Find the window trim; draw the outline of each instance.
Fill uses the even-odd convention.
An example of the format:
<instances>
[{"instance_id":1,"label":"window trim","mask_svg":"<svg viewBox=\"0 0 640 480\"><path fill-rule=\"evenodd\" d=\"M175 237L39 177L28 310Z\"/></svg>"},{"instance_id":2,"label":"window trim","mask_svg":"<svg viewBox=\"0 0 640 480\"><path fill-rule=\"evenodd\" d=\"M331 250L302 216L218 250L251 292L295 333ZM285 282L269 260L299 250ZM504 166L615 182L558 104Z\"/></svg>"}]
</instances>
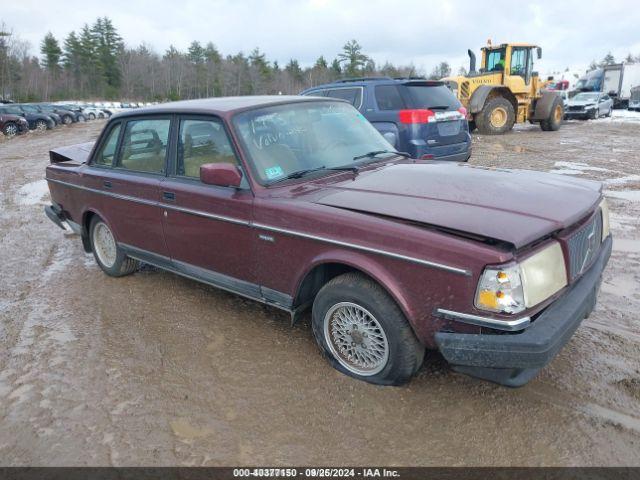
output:
<instances>
[{"instance_id":1,"label":"window trim","mask_svg":"<svg viewBox=\"0 0 640 480\"><path fill-rule=\"evenodd\" d=\"M173 133L175 122L175 114L161 114L159 115L146 115L144 116L123 118L120 122L125 127L121 129L116 155L114 157L113 170L121 172L132 172L138 174L144 174L162 177L167 177L168 163L173 150L172 145ZM117 164L121 161L124 136L129 123L143 121L152 121L155 120L167 120L170 122L169 126L163 172L159 172L143 171L125 168Z\"/></svg>"},{"instance_id":2,"label":"window trim","mask_svg":"<svg viewBox=\"0 0 640 480\"><path fill-rule=\"evenodd\" d=\"M109 123L99 139L91 154L88 166L97 168L108 169L114 169L116 159L120 148L120 144L122 139L123 129L120 128L116 142L116 146L112 160L111 165L96 163L96 157L97 155L105 145L110 135L115 128L120 127L122 127L123 122L119 119Z\"/></svg>"},{"instance_id":3,"label":"window trim","mask_svg":"<svg viewBox=\"0 0 640 480\"><path fill-rule=\"evenodd\" d=\"M360 110L364 102L364 86L356 85L349 85L351 86L329 87L323 87L326 89L326 93L325 98L334 98L334 99L346 101L347 100L329 96L329 92L333 90L358 89L359 89L361 93L360 103L357 107L349 102L348 103L358 110Z\"/></svg>"},{"instance_id":4,"label":"window trim","mask_svg":"<svg viewBox=\"0 0 640 480\"><path fill-rule=\"evenodd\" d=\"M251 190L250 185L249 178L246 172L237 146L232 135L229 126L222 116L212 114L177 114L175 117L175 132L171 158L166 170L166 177L174 180L183 181L191 183L197 183L208 187L239 190ZM186 176L177 174L178 153L178 149L180 137L180 131L181 123L186 120L213 121L218 121L222 126L235 156L236 160L236 165L240 170L243 176L243 180L240 187L220 186L205 184L201 182L200 178ZM242 187L242 183L247 184Z\"/></svg>"}]
</instances>

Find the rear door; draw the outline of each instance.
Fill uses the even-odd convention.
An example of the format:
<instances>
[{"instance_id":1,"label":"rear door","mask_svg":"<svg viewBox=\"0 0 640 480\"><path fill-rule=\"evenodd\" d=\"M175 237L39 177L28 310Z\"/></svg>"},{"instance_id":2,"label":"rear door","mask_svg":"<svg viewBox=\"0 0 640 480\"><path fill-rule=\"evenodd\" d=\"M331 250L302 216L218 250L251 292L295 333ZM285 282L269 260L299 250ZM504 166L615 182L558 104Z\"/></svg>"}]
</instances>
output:
<instances>
[{"instance_id":1,"label":"rear door","mask_svg":"<svg viewBox=\"0 0 640 480\"><path fill-rule=\"evenodd\" d=\"M167 177L161 184L162 217L166 242L174 266L194 278L255 298L260 298L260 288L254 284L253 239L250 223L252 219L253 195L245 178L240 188L218 186L203 184L199 177L200 165L212 163L229 163L241 168L235 150L222 120L213 116L183 116L178 119L176 138L176 154Z\"/></svg>"},{"instance_id":2,"label":"rear door","mask_svg":"<svg viewBox=\"0 0 640 480\"><path fill-rule=\"evenodd\" d=\"M92 181L94 188L101 190L104 198L102 207L118 242L131 251L138 252L140 258L149 256L161 261L168 258L168 253L163 236L159 189L166 170L166 161L169 144L171 121L171 116L144 117L124 119L118 124L119 142L112 168L103 169ZM105 146L106 152L103 162L108 164L113 138L108 138ZM97 157L93 160L98 162L101 157Z\"/></svg>"}]
</instances>

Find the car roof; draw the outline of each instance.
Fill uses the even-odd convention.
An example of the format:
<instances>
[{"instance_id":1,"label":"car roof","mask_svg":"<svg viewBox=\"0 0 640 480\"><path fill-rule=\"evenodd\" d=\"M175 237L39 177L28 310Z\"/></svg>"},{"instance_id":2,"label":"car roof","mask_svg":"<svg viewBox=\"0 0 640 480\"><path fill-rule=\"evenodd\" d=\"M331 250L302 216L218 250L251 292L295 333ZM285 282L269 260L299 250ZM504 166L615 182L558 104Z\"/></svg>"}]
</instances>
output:
<instances>
[{"instance_id":1,"label":"car roof","mask_svg":"<svg viewBox=\"0 0 640 480\"><path fill-rule=\"evenodd\" d=\"M321 89L336 88L341 88L360 87L372 85L426 85L431 86L444 85L444 82L437 80L430 80L423 78L415 77L401 78L379 77L373 77L371 78L359 78L339 80L334 82L315 86L304 90L304 91L300 93L304 93Z\"/></svg>"},{"instance_id":2,"label":"car roof","mask_svg":"<svg viewBox=\"0 0 640 480\"><path fill-rule=\"evenodd\" d=\"M220 97L201 99L178 101L143 107L124 112L118 112L114 117L120 118L128 116L135 116L147 114L178 113L209 113L218 114L233 113L250 109L276 105L316 101L342 101L342 100L314 97L306 97L294 95L272 95L270 96L248 96Z\"/></svg>"}]
</instances>

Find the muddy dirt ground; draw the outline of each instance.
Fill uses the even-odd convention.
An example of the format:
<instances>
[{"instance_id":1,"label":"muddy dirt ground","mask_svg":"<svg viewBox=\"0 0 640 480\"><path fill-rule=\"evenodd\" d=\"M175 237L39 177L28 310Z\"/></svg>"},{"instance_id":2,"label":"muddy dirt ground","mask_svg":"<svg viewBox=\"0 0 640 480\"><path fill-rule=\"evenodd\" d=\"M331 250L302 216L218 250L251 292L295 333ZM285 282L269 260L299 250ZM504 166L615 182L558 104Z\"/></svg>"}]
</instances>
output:
<instances>
[{"instance_id":1,"label":"muddy dirt ground","mask_svg":"<svg viewBox=\"0 0 640 480\"><path fill-rule=\"evenodd\" d=\"M7 140L0 137L0 465L234 465L238 464L425 465L640 465L640 144L640 123L612 120L566 123L559 132L547 133L528 125L501 137L474 137L473 164L549 171L604 181L610 197L614 251L605 275L597 310L584 322L562 353L527 386L512 390L453 373L436 353L429 354L419 375L405 388L381 388L352 380L331 369L315 346L308 319L291 329L287 314L150 267L123 279L108 278L83 251L79 238L62 232L45 217L42 209L48 198L43 177L50 147L95 140L104 123L97 121Z\"/></svg>"}]
</instances>

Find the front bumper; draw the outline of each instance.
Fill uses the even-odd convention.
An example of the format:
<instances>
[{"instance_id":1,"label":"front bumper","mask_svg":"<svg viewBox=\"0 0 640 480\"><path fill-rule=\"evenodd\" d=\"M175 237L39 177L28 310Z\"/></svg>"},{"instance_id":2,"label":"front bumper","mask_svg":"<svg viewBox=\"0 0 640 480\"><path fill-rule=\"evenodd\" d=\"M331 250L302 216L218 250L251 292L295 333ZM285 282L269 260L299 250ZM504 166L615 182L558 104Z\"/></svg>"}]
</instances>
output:
<instances>
[{"instance_id":1,"label":"front bumper","mask_svg":"<svg viewBox=\"0 0 640 480\"><path fill-rule=\"evenodd\" d=\"M569 340L584 318L588 316L594 308L602 274L611 254L612 240L610 235L602 244L599 256L590 269L561 297L544 310L526 330L517 334L466 334L442 332L436 333L435 338L439 350L455 371L511 387L522 386L534 377L541 368L548 364Z\"/></svg>"},{"instance_id":2,"label":"front bumper","mask_svg":"<svg viewBox=\"0 0 640 480\"><path fill-rule=\"evenodd\" d=\"M582 119L587 119L593 117L595 113L595 110L581 111L566 111L565 109L564 115L566 119L575 119L573 118Z\"/></svg>"}]
</instances>

